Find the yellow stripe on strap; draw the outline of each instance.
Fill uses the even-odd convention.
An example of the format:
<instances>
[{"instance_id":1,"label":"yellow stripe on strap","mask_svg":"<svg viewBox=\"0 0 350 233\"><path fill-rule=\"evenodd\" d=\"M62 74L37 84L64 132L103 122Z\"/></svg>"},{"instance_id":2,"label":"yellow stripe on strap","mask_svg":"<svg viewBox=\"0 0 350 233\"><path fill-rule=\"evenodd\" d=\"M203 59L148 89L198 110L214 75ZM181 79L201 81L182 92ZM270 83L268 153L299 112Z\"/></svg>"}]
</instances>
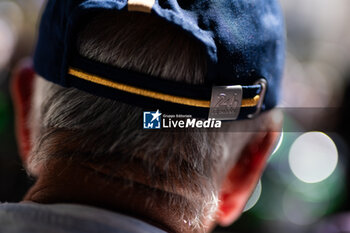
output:
<instances>
[{"instance_id":1,"label":"yellow stripe on strap","mask_svg":"<svg viewBox=\"0 0 350 233\"><path fill-rule=\"evenodd\" d=\"M134 11L147 13L151 13L152 8L155 3L155 0L128 0L128 11Z\"/></svg>"},{"instance_id":2,"label":"yellow stripe on strap","mask_svg":"<svg viewBox=\"0 0 350 233\"><path fill-rule=\"evenodd\" d=\"M101 77L83 72L73 68L69 68L68 74L69 74L78 78L98 84L122 91L146 97L164 101L179 104L197 107L210 108L210 101L193 99L165 94L147 90L120 83L114 82ZM261 96L258 95L251 99L243 99L242 102L241 107L252 107L256 106Z\"/></svg>"},{"instance_id":3,"label":"yellow stripe on strap","mask_svg":"<svg viewBox=\"0 0 350 233\"><path fill-rule=\"evenodd\" d=\"M210 101L201 100L197 100L183 97L174 96L151 91L115 82L93 75L92 75L70 68L68 72L69 74L82 79L95 83L113 88L122 91L151 98L169 102L191 106L209 108L210 106Z\"/></svg>"},{"instance_id":4,"label":"yellow stripe on strap","mask_svg":"<svg viewBox=\"0 0 350 233\"><path fill-rule=\"evenodd\" d=\"M256 95L254 98L246 99L242 99L241 107L253 107L257 106L258 103L260 99L260 95Z\"/></svg>"}]
</instances>

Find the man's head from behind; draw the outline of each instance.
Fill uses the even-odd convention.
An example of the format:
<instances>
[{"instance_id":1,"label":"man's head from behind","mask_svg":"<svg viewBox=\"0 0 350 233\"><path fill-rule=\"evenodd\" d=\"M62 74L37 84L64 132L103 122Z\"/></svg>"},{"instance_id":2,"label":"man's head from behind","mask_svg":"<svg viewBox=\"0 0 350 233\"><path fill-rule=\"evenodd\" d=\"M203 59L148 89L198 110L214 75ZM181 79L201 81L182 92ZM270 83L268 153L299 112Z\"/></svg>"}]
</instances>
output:
<instances>
[{"instance_id":1,"label":"man's head from behind","mask_svg":"<svg viewBox=\"0 0 350 233\"><path fill-rule=\"evenodd\" d=\"M142 189L144 193L136 207L131 203L136 203L133 195L122 200L133 208L130 214L148 219L175 231L204 231L212 227L215 222L224 225L229 225L240 215L249 196L258 181L270 152L277 138L281 122L280 113L274 110L266 112L251 120L223 122L224 132L213 132L194 129L175 131L147 131L140 128L139 122L143 112L141 108L106 98L93 95L77 89L62 87L47 81L41 77L37 76L31 80L18 78L14 82L16 101L20 113L23 117L18 118L17 125L21 136L19 141L27 169L32 175L40 177L52 161L73 161L105 175L102 179L109 184L111 178L122 180L120 189L135 190ZM178 28L153 16L142 13L97 14L77 35L77 47L80 55L91 60L169 80L194 85L204 84L208 69L208 64L203 47L192 37ZM162 214L169 215L164 218ZM148 214L152 216L141 216Z\"/></svg>"}]
</instances>

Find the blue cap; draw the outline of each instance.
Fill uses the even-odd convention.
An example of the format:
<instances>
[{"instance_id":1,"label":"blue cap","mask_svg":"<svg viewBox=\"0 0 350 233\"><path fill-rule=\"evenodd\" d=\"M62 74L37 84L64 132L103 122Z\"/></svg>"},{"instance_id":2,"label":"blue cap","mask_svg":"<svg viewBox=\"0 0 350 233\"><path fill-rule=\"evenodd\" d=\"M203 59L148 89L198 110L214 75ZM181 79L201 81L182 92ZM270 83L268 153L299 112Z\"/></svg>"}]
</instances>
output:
<instances>
[{"instance_id":1,"label":"blue cap","mask_svg":"<svg viewBox=\"0 0 350 233\"><path fill-rule=\"evenodd\" d=\"M163 112L191 114L195 117L228 120L251 118L260 112L273 108L278 103L280 84L283 71L285 51L285 39L284 22L281 9L277 0L251 0L247 1L231 0L70 0L48 0L41 22L38 40L34 58L34 67L37 73L48 80L65 87L74 87L92 94L116 100L147 109L159 109ZM152 77L148 75L127 70L90 60L79 55L76 42L78 33L91 16L104 12L112 12L116 14L129 11L142 12L156 16L176 26L190 35L203 47L206 52L208 68L204 84L198 85L192 85L163 80L158 77Z\"/></svg>"}]
</instances>

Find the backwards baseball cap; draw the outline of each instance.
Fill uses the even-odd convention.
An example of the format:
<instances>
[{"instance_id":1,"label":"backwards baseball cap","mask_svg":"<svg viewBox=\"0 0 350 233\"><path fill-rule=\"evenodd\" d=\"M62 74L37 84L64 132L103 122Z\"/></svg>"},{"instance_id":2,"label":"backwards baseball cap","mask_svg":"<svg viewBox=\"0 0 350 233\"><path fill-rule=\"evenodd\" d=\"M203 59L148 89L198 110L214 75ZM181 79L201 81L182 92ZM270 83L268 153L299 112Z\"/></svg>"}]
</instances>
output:
<instances>
[{"instance_id":1,"label":"backwards baseball cap","mask_svg":"<svg viewBox=\"0 0 350 233\"><path fill-rule=\"evenodd\" d=\"M65 87L74 87L98 96L105 97L149 110L159 109L164 113L175 113L188 114L200 118L214 118L218 120L231 120L251 118L263 111L268 110L276 106L279 98L279 88L283 70L285 45L283 17L277 0L118 0L48 0L41 22L38 40L34 58L34 67L37 73L48 80ZM116 14L127 11L132 12L140 12L153 15L174 25L195 39L204 48L207 61L207 72L204 83L200 85L189 84L166 80L141 73L116 67L95 61L79 55L77 44L77 36L82 27L95 15L100 13L111 12Z\"/></svg>"}]
</instances>

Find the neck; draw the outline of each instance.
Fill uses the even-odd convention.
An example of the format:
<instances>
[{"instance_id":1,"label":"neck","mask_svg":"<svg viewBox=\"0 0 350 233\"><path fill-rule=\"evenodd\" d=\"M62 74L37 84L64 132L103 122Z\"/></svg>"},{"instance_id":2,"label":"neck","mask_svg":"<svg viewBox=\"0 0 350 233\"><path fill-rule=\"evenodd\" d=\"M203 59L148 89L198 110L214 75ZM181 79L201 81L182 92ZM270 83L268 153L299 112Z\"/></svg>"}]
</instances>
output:
<instances>
[{"instance_id":1,"label":"neck","mask_svg":"<svg viewBox=\"0 0 350 233\"><path fill-rule=\"evenodd\" d=\"M92 165L83 164L72 160L51 160L41 171L37 181L25 196L24 201L30 201L43 204L66 203L73 203L93 206L106 209L133 216L169 232L194 232L185 224L181 224L169 205L163 190L152 188L139 182L133 182L126 180L122 176L114 175L108 175L104 173L102 168L95 169ZM155 200L150 204L151 199Z\"/></svg>"}]
</instances>

